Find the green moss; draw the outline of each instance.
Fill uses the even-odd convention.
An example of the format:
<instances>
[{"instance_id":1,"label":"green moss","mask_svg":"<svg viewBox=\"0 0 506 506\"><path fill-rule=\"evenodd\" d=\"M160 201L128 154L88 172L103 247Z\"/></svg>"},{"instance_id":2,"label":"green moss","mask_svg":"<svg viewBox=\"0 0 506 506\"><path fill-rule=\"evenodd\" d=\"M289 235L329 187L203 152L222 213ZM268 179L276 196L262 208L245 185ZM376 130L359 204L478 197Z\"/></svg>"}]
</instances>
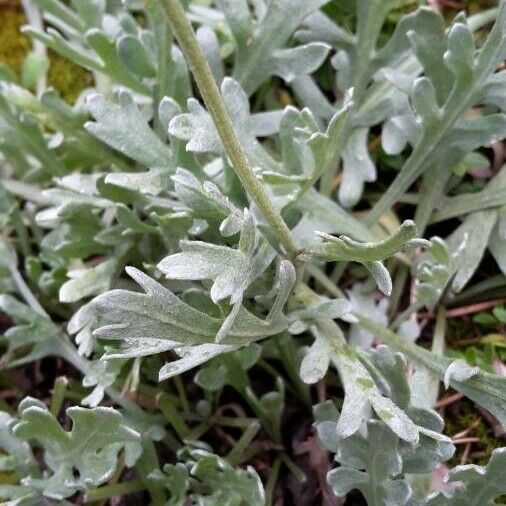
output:
<instances>
[{"instance_id":1,"label":"green moss","mask_svg":"<svg viewBox=\"0 0 506 506\"><path fill-rule=\"evenodd\" d=\"M24 58L31 48L31 44L29 39L20 33L20 29L26 22L24 14L18 9L10 5L0 6L0 61L8 65L19 76Z\"/></svg>"},{"instance_id":2,"label":"green moss","mask_svg":"<svg viewBox=\"0 0 506 506\"><path fill-rule=\"evenodd\" d=\"M465 436L479 438L479 442L473 443L466 464L486 465L493 450L503 446L503 441L499 438L495 437L492 429L485 419L483 419L471 401L464 399L449 406L445 412L445 432L450 438L472 426L474 428ZM457 445L457 451L448 464L451 467L459 465L466 445Z\"/></svg>"},{"instance_id":3,"label":"green moss","mask_svg":"<svg viewBox=\"0 0 506 506\"><path fill-rule=\"evenodd\" d=\"M92 84L92 75L85 70L51 51L49 52L50 62L50 66L48 74L48 79L49 85L55 88L59 92L63 99L70 103L74 103L83 89Z\"/></svg>"},{"instance_id":4,"label":"green moss","mask_svg":"<svg viewBox=\"0 0 506 506\"><path fill-rule=\"evenodd\" d=\"M19 31L26 22L26 19L22 11L17 7L10 4L0 5L0 61L12 69L16 75L20 75L24 59L31 50L31 41ZM73 103L81 91L93 81L90 73L84 69L50 51L49 53L50 67L48 74L48 84L56 89L66 101Z\"/></svg>"}]
</instances>

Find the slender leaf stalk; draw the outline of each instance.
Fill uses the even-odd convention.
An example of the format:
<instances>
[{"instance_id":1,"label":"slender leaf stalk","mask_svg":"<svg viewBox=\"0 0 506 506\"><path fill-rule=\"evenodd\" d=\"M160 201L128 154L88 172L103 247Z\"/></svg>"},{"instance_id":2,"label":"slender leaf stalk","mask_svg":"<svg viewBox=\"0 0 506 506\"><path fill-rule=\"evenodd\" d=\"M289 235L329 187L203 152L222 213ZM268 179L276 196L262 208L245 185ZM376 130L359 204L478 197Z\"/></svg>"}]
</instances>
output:
<instances>
[{"instance_id":1,"label":"slender leaf stalk","mask_svg":"<svg viewBox=\"0 0 506 506\"><path fill-rule=\"evenodd\" d=\"M85 504L95 503L95 502L114 497L121 496L141 491L146 489L141 479L137 479L105 486L87 492L85 498Z\"/></svg>"},{"instance_id":2,"label":"slender leaf stalk","mask_svg":"<svg viewBox=\"0 0 506 506\"><path fill-rule=\"evenodd\" d=\"M264 217L274 231L279 241L285 249L289 256L293 258L297 256L298 250L292 238L290 230L269 197L262 184L252 170L246 155L240 144L231 119L222 98L208 63L199 45L192 27L179 0L161 0L167 14L168 20L175 37L179 44L197 84L199 90L211 116L228 156L237 175L248 193L262 212Z\"/></svg>"},{"instance_id":3,"label":"slender leaf stalk","mask_svg":"<svg viewBox=\"0 0 506 506\"><path fill-rule=\"evenodd\" d=\"M51 401L50 408L51 413L56 417L58 416L62 407L65 397L66 390L68 385L68 379L64 376L60 376L55 379L53 389Z\"/></svg>"}]
</instances>

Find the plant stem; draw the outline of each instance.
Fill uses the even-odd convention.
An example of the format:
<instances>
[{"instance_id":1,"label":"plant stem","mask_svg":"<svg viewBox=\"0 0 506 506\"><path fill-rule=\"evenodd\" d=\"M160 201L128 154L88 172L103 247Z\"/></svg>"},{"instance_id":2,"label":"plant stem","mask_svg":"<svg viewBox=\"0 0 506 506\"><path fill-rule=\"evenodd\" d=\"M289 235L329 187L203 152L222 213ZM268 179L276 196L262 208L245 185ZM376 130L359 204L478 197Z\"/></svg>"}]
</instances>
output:
<instances>
[{"instance_id":1,"label":"plant stem","mask_svg":"<svg viewBox=\"0 0 506 506\"><path fill-rule=\"evenodd\" d=\"M68 380L65 376L61 376L56 378L53 388L50 409L51 413L56 417L58 416L62 407L65 397L66 390L68 385Z\"/></svg>"},{"instance_id":2,"label":"plant stem","mask_svg":"<svg viewBox=\"0 0 506 506\"><path fill-rule=\"evenodd\" d=\"M120 496L142 491L146 488L141 479L135 479L127 482L123 482L105 486L92 490L87 491L84 502L86 504L92 503L113 497Z\"/></svg>"},{"instance_id":3,"label":"plant stem","mask_svg":"<svg viewBox=\"0 0 506 506\"><path fill-rule=\"evenodd\" d=\"M236 461L239 459L242 454L250 445L258 433L261 427L260 421L254 420L243 433L242 435L233 448L229 453L226 458L232 465L236 465Z\"/></svg>"},{"instance_id":4,"label":"plant stem","mask_svg":"<svg viewBox=\"0 0 506 506\"><path fill-rule=\"evenodd\" d=\"M166 394L162 393L157 397L157 403L161 411L165 417L169 422L178 436L182 441L189 439L190 431L183 418L171 399L166 395Z\"/></svg>"},{"instance_id":5,"label":"plant stem","mask_svg":"<svg viewBox=\"0 0 506 506\"><path fill-rule=\"evenodd\" d=\"M296 258L298 251L288 227L259 180L252 170L244 150L241 146L231 119L222 98L208 63L197 41L192 27L179 0L161 0L166 11L169 23L190 68L206 106L213 120L218 133L234 169L241 182L262 213L290 257Z\"/></svg>"},{"instance_id":6,"label":"plant stem","mask_svg":"<svg viewBox=\"0 0 506 506\"><path fill-rule=\"evenodd\" d=\"M265 490L266 494L265 502L266 506L272 506L273 502L276 485L278 478L281 465L282 462L280 457L277 457L270 471L267 483Z\"/></svg>"},{"instance_id":7,"label":"plant stem","mask_svg":"<svg viewBox=\"0 0 506 506\"><path fill-rule=\"evenodd\" d=\"M15 266L10 269L10 273L13 281L20 294L25 300L32 309L40 315L50 320L50 318L46 311L42 307L35 296L33 294L21 275Z\"/></svg>"}]
</instances>

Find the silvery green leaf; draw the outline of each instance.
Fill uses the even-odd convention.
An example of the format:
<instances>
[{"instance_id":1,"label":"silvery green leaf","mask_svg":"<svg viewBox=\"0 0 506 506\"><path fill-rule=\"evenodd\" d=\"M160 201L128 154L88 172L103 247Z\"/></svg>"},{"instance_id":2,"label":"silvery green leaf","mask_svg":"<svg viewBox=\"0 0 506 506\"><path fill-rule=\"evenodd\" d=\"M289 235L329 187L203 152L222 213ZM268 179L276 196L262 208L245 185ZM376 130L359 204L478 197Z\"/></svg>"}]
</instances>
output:
<instances>
[{"instance_id":1,"label":"silvery green leaf","mask_svg":"<svg viewBox=\"0 0 506 506\"><path fill-rule=\"evenodd\" d=\"M448 389L450 384L451 379L462 382L467 380L478 374L480 368L471 366L464 361L459 359L452 362L448 367L445 373L444 380L445 387Z\"/></svg>"},{"instance_id":2,"label":"silvery green leaf","mask_svg":"<svg viewBox=\"0 0 506 506\"><path fill-rule=\"evenodd\" d=\"M362 314L381 325L387 326L388 321L387 311L388 307L388 301L385 297L378 301L375 300L374 293L368 293L364 292L364 286L358 283L353 285L352 289L347 291L347 295L353 308L354 313ZM349 341L351 345L359 349L367 350L372 346L374 339L374 334L368 331L358 324L352 323L350 328L349 337Z\"/></svg>"},{"instance_id":3,"label":"silvery green leaf","mask_svg":"<svg viewBox=\"0 0 506 506\"><path fill-rule=\"evenodd\" d=\"M291 83L291 87L299 100L318 117L329 121L335 114L335 109L320 89L312 77L308 76L301 76L294 79Z\"/></svg>"},{"instance_id":4,"label":"silvery green leaf","mask_svg":"<svg viewBox=\"0 0 506 506\"><path fill-rule=\"evenodd\" d=\"M497 212L490 210L474 213L468 216L460 227L447 239L447 243L452 255L452 271L455 275L452 282L452 291L457 292L462 290L474 274L480 263L486 250L488 242L497 221Z\"/></svg>"},{"instance_id":5,"label":"silvery green leaf","mask_svg":"<svg viewBox=\"0 0 506 506\"><path fill-rule=\"evenodd\" d=\"M506 81L506 71L502 71L491 75L482 89L479 100L480 103L491 104L504 111L506 110L505 99L504 85Z\"/></svg>"},{"instance_id":6,"label":"silvery green leaf","mask_svg":"<svg viewBox=\"0 0 506 506\"><path fill-rule=\"evenodd\" d=\"M9 270L17 267L18 262L16 253L14 249L8 241L2 237L0 239L0 265L4 268Z\"/></svg>"},{"instance_id":7,"label":"silvery green leaf","mask_svg":"<svg viewBox=\"0 0 506 506\"><path fill-rule=\"evenodd\" d=\"M480 211L491 208L498 208L506 205L506 167L503 167L499 172L487 185L481 192L460 195L453 197L446 197L436 211L432 219L433 222L441 221L465 215L476 211Z\"/></svg>"},{"instance_id":8,"label":"silvery green leaf","mask_svg":"<svg viewBox=\"0 0 506 506\"><path fill-rule=\"evenodd\" d=\"M506 483L504 479L504 471L506 463L506 448L494 449L486 466L470 465L461 465L454 468L450 471L446 479L449 484L454 486L448 488L448 492L444 494L432 494L426 504L430 506L467 506L490 505L497 504L495 500L506 493Z\"/></svg>"},{"instance_id":9,"label":"silvery green leaf","mask_svg":"<svg viewBox=\"0 0 506 506\"><path fill-rule=\"evenodd\" d=\"M353 90L346 94L343 102L343 106L331 117L326 130L321 132L315 121L315 129L305 126L308 131L307 146L310 148L313 160L309 163L304 160L306 155L301 146L296 146L301 152L299 156L304 172L308 172L309 179L312 184L316 183L323 174L334 167L339 160L345 143L345 125L353 105ZM312 113L308 109L304 109L300 115L301 117L300 121L307 123L314 120ZM310 172L304 165L309 165L312 169Z\"/></svg>"},{"instance_id":10,"label":"silvery green leaf","mask_svg":"<svg viewBox=\"0 0 506 506\"><path fill-rule=\"evenodd\" d=\"M294 319L313 321L320 319L341 319L348 322L355 322L356 320L352 314L352 305L344 298L326 300L323 296L317 301L310 304L305 308L296 310L289 314L290 319Z\"/></svg>"},{"instance_id":11,"label":"silvery green leaf","mask_svg":"<svg viewBox=\"0 0 506 506\"><path fill-rule=\"evenodd\" d=\"M130 276L144 289L146 293L132 292L125 290L112 290L97 297L90 303L82 308L74 315L70 331L76 334L84 329L92 330L95 337L122 341L123 349L111 348L104 357L108 359L150 355L181 347L190 347L214 343L216 336L223 324L223 319L208 315L187 304L165 287L136 269L130 267L126 269ZM295 281L295 272L291 263L285 262L282 267L283 274L279 292L267 319L263 320L254 315L241 306L230 332L220 345L245 346L255 341L278 333L286 329L287 321L281 312Z\"/></svg>"},{"instance_id":12,"label":"silvery green leaf","mask_svg":"<svg viewBox=\"0 0 506 506\"><path fill-rule=\"evenodd\" d=\"M51 321L35 311L27 305L20 302L10 295L2 294L0 298L0 309L12 319L15 324L3 333L7 341L7 350L2 357L3 367L11 368L20 366L41 358L48 356L62 354L59 342L61 336L59 330ZM22 350L25 354L19 354Z\"/></svg>"},{"instance_id":13,"label":"silvery green leaf","mask_svg":"<svg viewBox=\"0 0 506 506\"><path fill-rule=\"evenodd\" d=\"M277 75L289 81L295 77L313 72L320 66L327 55L329 48L326 44L319 42L310 43L304 46L291 49L285 49L288 39L306 17L326 3L326 0L309 0L303 2L299 0L277 0L268 4L267 10L261 19L255 20L250 13L245 0L220 0L218 3L224 14L232 32L236 43L235 58L233 77L244 89L249 96L267 79L273 75Z\"/></svg>"},{"instance_id":14,"label":"silvery green leaf","mask_svg":"<svg viewBox=\"0 0 506 506\"><path fill-rule=\"evenodd\" d=\"M28 477L25 484L40 490L49 498L60 499L73 495L76 491L99 485L107 481L112 475L116 467L118 454L125 445L138 442L141 436L125 425L120 413L111 408L102 408L86 409L77 407L69 408L67 413L73 424L70 432L65 431L42 402L26 397L19 405L19 420L13 428L14 435L21 440L32 441L43 449L44 461L51 474L48 478ZM73 473L74 468L79 471L78 478Z\"/></svg>"},{"instance_id":15,"label":"silvery green leaf","mask_svg":"<svg viewBox=\"0 0 506 506\"><path fill-rule=\"evenodd\" d=\"M175 187L175 191L180 201L192 211L195 217L211 221L221 222L220 230L224 236L230 236L234 235L240 231L243 225L243 213L226 197L225 197L217 186L209 181L202 183L190 172L182 168L178 168L172 178Z\"/></svg>"},{"instance_id":16,"label":"silvery green leaf","mask_svg":"<svg viewBox=\"0 0 506 506\"><path fill-rule=\"evenodd\" d=\"M453 260L452 256L445 242L437 237L433 237L431 241L432 246L421 259L415 269L415 279L416 299L417 303L422 303L428 307L433 307L441 297L451 275Z\"/></svg>"},{"instance_id":17,"label":"silvery green leaf","mask_svg":"<svg viewBox=\"0 0 506 506\"><path fill-rule=\"evenodd\" d=\"M421 438L415 443L400 440L387 426L385 422L372 419L368 423L367 429L343 439L339 439L339 424L342 416L331 401L316 406L314 410L317 433L325 448L336 454L334 459L342 466L328 473L328 479L337 494L342 495L357 487L364 494L369 504L406 504L411 494L410 487L403 477L404 473L426 473L432 471L441 462L449 459L453 453L454 448L449 438L441 434L443 427L443 420L435 412L416 408L410 405L410 391L405 375L406 361L399 353L394 354L386 346L382 346L370 354L361 354L361 359L374 376L384 394L389 396L416 421ZM380 452L378 459L372 456Z\"/></svg>"},{"instance_id":18,"label":"silvery green leaf","mask_svg":"<svg viewBox=\"0 0 506 506\"><path fill-rule=\"evenodd\" d=\"M257 139L261 134L255 126L259 123L250 112L249 100L238 82L228 77L223 80L221 87L223 99L234 124L240 142L247 154L252 165L267 170L279 171L278 163L273 159ZM208 112L202 107L198 101L192 98L188 102L188 112L174 117L169 124L169 134L187 142L186 150L197 153L211 153L216 155L225 156L225 152L213 121Z\"/></svg>"},{"instance_id":19,"label":"silvery green leaf","mask_svg":"<svg viewBox=\"0 0 506 506\"><path fill-rule=\"evenodd\" d=\"M82 384L85 388L93 387L92 392L84 398L82 399L81 404L88 407L95 408L101 403L105 393L105 390L112 385L116 380L124 363L118 360L119 361L94 361L90 362L87 374L83 377Z\"/></svg>"},{"instance_id":20,"label":"silvery green leaf","mask_svg":"<svg viewBox=\"0 0 506 506\"><path fill-rule=\"evenodd\" d=\"M411 220L406 220L397 231L383 241L366 243L356 241L345 236L337 237L324 233L317 233L325 242L320 247L309 250L309 255L314 255L316 258L328 261L354 261L363 263L368 262L375 262L385 260L399 252L410 248L414 245L430 245L428 241L415 240L417 233L415 224Z\"/></svg>"},{"instance_id":21,"label":"silvery green leaf","mask_svg":"<svg viewBox=\"0 0 506 506\"><path fill-rule=\"evenodd\" d=\"M384 396L368 370L361 361L355 349L346 344L340 328L331 322L320 320L315 328L310 329L315 337L326 341L332 362L338 371L345 393L343 407L336 428L336 437L341 438L346 438L356 433L370 417L370 409L372 408L377 416L401 439L409 443L416 444L419 440L419 429L409 416L388 397Z\"/></svg>"},{"instance_id":22,"label":"silvery green leaf","mask_svg":"<svg viewBox=\"0 0 506 506\"><path fill-rule=\"evenodd\" d=\"M406 375L407 366L405 357L400 353L395 353L386 346L380 346L368 354L361 354L361 358L374 376L384 393L390 397L417 425L421 436L417 445L413 445L402 442L398 443L403 461L403 473L425 473L433 471L439 463L446 461L453 455L455 448L450 439L442 433L444 425L443 419L434 411L430 409L422 409L413 405L412 398L415 393L409 386Z\"/></svg>"},{"instance_id":23,"label":"silvery green leaf","mask_svg":"<svg viewBox=\"0 0 506 506\"><path fill-rule=\"evenodd\" d=\"M211 68L214 77L218 85L220 85L224 78L224 72L222 59L220 53L219 41L214 31L209 27L204 25L204 26L199 27L196 33L197 39L202 49Z\"/></svg>"},{"instance_id":24,"label":"silvery green leaf","mask_svg":"<svg viewBox=\"0 0 506 506\"><path fill-rule=\"evenodd\" d=\"M5 412L0 412L0 447L3 453L0 459L0 470L3 472L15 472L22 477L32 473L35 474L37 469L37 465L29 445L24 441L19 440L12 432L12 427L16 422L15 418Z\"/></svg>"},{"instance_id":25,"label":"silvery green leaf","mask_svg":"<svg viewBox=\"0 0 506 506\"><path fill-rule=\"evenodd\" d=\"M287 49L280 49L273 52L273 57L272 62L273 66L272 70L274 74L279 76L287 82L293 81L296 77L309 74L319 68L324 61L329 52L330 48L327 44L319 42L320 43L311 43L293 48Z\"/></svg>"},{"instance_id":26,"label":"silvery green leaf","mask_svg":"<svg viewBox=\"0 0 506 506\"><path fill-rule=\"evenodd\" d=\"M245 290L248 283L250 264L248 257L240 251L228 247L194 241L182 241L180 245L182 252L165 258L158 264L158 268L170 279L179 279L196 280L209 279L216 280L210 294L215 303L227 297L232 296L232 301L236 302Z\"/></svg>"},{"instance_id":27,"label":"silvery green leaf","mask_svg":"<svg viewBox=\"0 0 506 506\"><path fill-rule=\"evenodd\" d=\"M360 243L345 236L337 237L321 232L316 232L326 242L308 249L301 258L308 259L313 258L326 261L352 261L362 263L373 277L381 291L389 295L392 289L392 283L388 271L381 262L401 251L416 245L430 245L429 241L415 240L416 234L416 226L412 221L406 220L394 234L384 241L372 243Z\"/></svg>"},{"instance_id":28,"label":"silvery green leaf","mask_svg":"<svg viewBox=\"0 0 506 506\"><path fill-rule=\"evenodd\" d=\"M152 78L156 76L156 68L155 63L151 57L152 54L149 49L142 42L139 38L129 34L120 37L117 41L117 49L118 55L125 67L134 74L142 78Z\"/></svg>"},{"instance_id":29,"label":"silvery green leaf","mask_svg":"<svg viewBox=\"0 0 506 506\"><path fill-rule=\"evenodd\" d=\"M102 72L136 92L148 96L152 91L140 78L131 72L123 63L117 52L115 39L110 37L100 28L92 27L86 30L80 26L78 34L73 30L62 29L69 38L65 37L61 32L49 27L45 32L31 26L26 26L23 30L27 35L47 46L65 58L69 59L91 71ZM77 37L80 43L71 40Z\"/></svg>"},{"instance_id":30,"label":"silvery green leaf","mask_svg":"<svg viewBox=\"0 0 506 506\"><path fill-rule=\"evenodd\" d=\"M39 166L39 170L46 174L46 177L57 176L64 174L65 172L63 165L54 152L49 148L48 143L38 125L31 121L29 117L21 116L15 113L12 107L12 100L7 95L8 90L15 91L21 90L21 102L28 102L31 98L29 92L13 84L2 83L0 98L0 141L4 149L12 149L18 152L24 166L34 170Z\"/></svg>"},{"instance_id":31,"label":"silvery green leaf","mask_svg":"<svg viewBox=\"0 0 506 506\"><path fill-rule=\"evenodd\" d=\"M265 502L265 494L261 480L254 469L249 466L245 469L236 469L226 460L206 450L197 448L183 448L178 455L179 462L175 464L165 464L162 472L158 470L151 474L150 479L163 485L168 490L170 497L168 504L176 506L182 505L190 500L198 504L209 506L215 506L239 504L246 506L263 506Z\"/></svg>"},{"instance_id":32,"label":"silvery green leaf","mask_svg":"<svg viewBox=\"0 0 506 506\"><path fill-rule=\"evenodd\" d=\"M416 121L414 115L410 112L395 116L389 119L383 124L382 133L382 146L385 152L390 155L396 155L402 152L408 144L414 144L416 140Z\"/></svg>"},{"instance_id":33,"label":"silvery green leaf","mask_svg":"<svg viewBox=\"0 0 506 506\"><path fill-rule=\"evenodd\" d=\"M392 284L392 280L389 272L387 268L379 260L374 262L364 262L363 264L370 274L374 280L380 291L384 293L385 295L390 296L393 288Z\"/></svg>"},{"instance_id":34,"label":"silvery green leaf","mask_svg":"<svg viewBox=\"0 0 506 506\"><path fill-rule=\"evenodd\" d=\"M313 247L315 244L315 229L330 234L342 234L363 242L371 242L377 240L377 237L359 220L338 205L335 201L322 195L315 191L309 190L301 200L297 202L297 209L304 215L297 225L293 230L293 234L299 245Z\"/></svg>"},{"instance_id":35,"label":"silvery green leaf","mask_svg":"<svg viewBox=\"0 0 506 506\"><path fill-rule=\"evenodd\" d=\"M506 206L503 206L498 212L498 222L492 234L488 245L490 253L492 254L503 274L506 274L506 233L501 231L502 222L506 223Z\"/></svg>"},{"instance_id":36,"label":"silvery green leaf","mask_svg":"<svg viewBox=\"0 0 506 506\"><path fill-rule=\"evenodd\" d=\"M464 115L474 104L485 84L498 65L504 58L506 51L506 37L504 28L506 21L506 6L501 2L495 25L481 50L475 54L474 40L470 30L461 18L457 19L449 31L447 38L447 51L441 56L440 43L437 38L426 37L423 27L416 27L408 34L416 51L420 40L433 45L424 54L439 55L442 67L452 73L453 81L451 90L448 95L448 80L442 77L437 80L430 75L436 70L436 66L418 53L417 55L427 70L426 76L415 81L411 95L413 106L419 120L421 134L413 152L388 190L375 205L374 211L369 218L372 222L391 207L398 199L425 171L434 161L449 158L454 162L456 154L461 157L477 147L475 142L489 144L491 139L489 134L486 139L471 138L471 146L459 133L460 129L466 130L473 121L464 119ZM504 130L503 122L499 121L493 128L499 137Z\"/></svg>"},{"instance_id":37,"label":"silvery green leaf","mask_svg":"<svg viewBox=\"0 0 506 506\"><path fill-rule=\"evenodd\" d=\"M506 378L479 370L471 377L463 381L459 381L450 375L448 379L450 387L461 392L496 416L502 426L506 426ZM362 325L376 334L379 338L393 349L401 352L418 366L428 369L442 381L448 368L453 363L451 359L435 354L401 338L391 331L357 315Z\"/></svg>"},{"instance_id":38,"label":"silvery green leaf","mask_svg":"<svg viewBox=\"0 0 506 506\"><path fill-rule=\"evenodd\" d=\"M268 266L270 262L263 262L259 256L265 256L272 261L273 255L267 250L260 248L257 255L253 254L256 248L256 234L254 221L249 213L245 213L244 226L241 232L238 249L196 241L180 241L181 252L165 258L157 266L169 279L175 279L198 280L209 279L214 281L210 292L211 298L215 303L229 297L232 304L240 303L247 288Z\"/></svg>"},{"instance_id":39,"label":"silvery green leaf","mask_svg":"<svg viewBox=\"0 0 506 506\"><path fill-rule=\"evenodd\" d=\"M63 284L60 289L59 294L60 302L71 303L92 295L96 295L106 291L110 288L112 278L117 268L117 263L115 259L109 259L89 269L81 269L77 271L69 271L67 274L71 279Z\"/></svg>"},{"instance_id":40,"label":"silvery green leaf","mask_svg":"<svg viewBox=\"0 0 506 506\"><path fill-rule=\"evenodd\" d=\"M327 344L326 340L316 337L315 341L307 352L302 361L300 368L300 376L303 381L308 384L315 384L325 376L330 365L330 350Z\"/></svg>"},{"instance_id":41,"label":"silvery green leaf","mask_svg":"<svg viewBox=\"0 0 506 506\"><path fill-rule=\"evenodd\" d=\"M296 38L302 42L308 42L318 40L322 40L330 44L335 48L345 46L350 47L355 43L356 38L345 30L336 24L326 15L321 10L313 13L305 18L300 29L296 33Z\"/></svg>"},{"instance_id":42,"label":"silvery green leaf","mask_svg":"<svg viewBox=\"0 0 506 506\"><path fill-rule=\"evenodd\" d=\"M355 129L351 134L346 144L343 154L343 176L342 183L339 190L339 199L343 206L347 207L351 207L357 204L360 199L363 192L364 183L375 181L376 177L376 168L369 155L368 150L368 142L369 130L365 128L360 129Z\"/></svg>"},{"instance_id":43,"label":"silvery green leaf","mask_svg":"<svg viewBox=\"0 0 506 506\"><path fill-rule=\"evenodd\" d=\"M233 345L209 344L205 344L197 346L176 348L177 353L181 358L166 364L159 370L159 381L162 381L174 376L181 374L186 371L194 368L224 353L228 353L239 348Z\"/></svg>"},{"instance_id":44,"label":"silvery green leaf","mask_svg":"<svg viewBox=\"0 0 506 506\"><path fill-rule=\"evenodd\" d=\"M129 172L119 172L107 174L104 180L105 183L117 186L145 194L154 196L158 195L163 191L167 189L169 172L165 169L152 169L146 172L137 172L133 173ZM166 164L170 162L167 159Z\"/></svg>"},{"instance_id":45,"label":"silvery green leaf","mask_svg":"<svg viewBox=\"0 0 506 506\"><path fill-rule=\"evenodd\" d=\"M380 69L384 74L393 69L403 69L410 76L419 72L419 68L411 62L412 57L408 35L414 28L426 34L428 40L437 40L444 36L444 24L441 16L429 9L420 9L413 13L403 17L397 25L394 33L388 42L380 48L376 48L382 27L390 11L398 6L398 1L362 1L357 10L356 35L351 35L336 25L322 13L316 13L306 19L304 28L296 34L302 42L324 40L330 43L336 51L332 63L337 71L336 81L339 89L343 92L354 88L354 105L345 129L347 139L343 152L343 182L339 190L339 200L346 207L355 205L362 196L364 183L376 180L376 168L368 153L367 139L370 127L388 119L406 116L409 104L389 81L377 79L377 74ZM401 150L412 136L403 139L405 132L399 133L396 126L395 133L388 137L389 128L395 124L387 122L385 137L388 142L386 149L396 151ZM395 145L390 141L395 137ZM377 81L370 85L373 78Z\"/></svg>"},{"instance_id":46,"label":"silvery green leaf","mask_svg":"<svg viewBox=\"0 0 506 506\"><path fill-rule=\"evenodd\" d=\"M87 122L85 128L96 137L120 152L149 168L169 168L171 164L171 151L156 135L151 129L130 96L123 91L119 96L119 102L115 103L98 94L91 95L87 102L88 109L95 119L95 122Z\"/></svg>"},{"instance_id":47,"label":"silvery green leaf","mask_svg":"<svg viewBox=\"0 0 506 506\"><path fill-rule=\"evenodd\" d=\"M391 399L383 396L367 370L356 357L350 360L354 353L350 347L348 355L345 350L333 357L337 367L346 392L343 406L337 429L338 437L345 438L353 434L360 428L367 416L367 407L371 406L380 419L384 421L397 436L407 442L416 443L419 439L419 432L417 427L404 411L397 406Z\"/></svg>"},{"instance_id":48,"label":"silvery green leaf","mask_svg":"<svg viewBox=\"0 0 506 506\"><path fill-rule=\"evenodd\" d=\"M376 421L371 421L368 425L368 436L365 442L360 436L353 436L341 442L337 459L344 461L344 465L331 471L326 477L337 496L343 496L355 489L360 490L370 506L394 506L406 504L411 495L411 490L408 484L401 478L395 479L402 470L402 460L398 448L398 438L383 423ZM355 467L347 465L346 456L353 454Z\"/></svg>"},{"instance_id":49,"label":"silvery green leaf","mask_svg":"<svg viewBox=\"0 0 506 506\"><path fill-rule=\"evenodd\" d=\"M410 318L409 320L402 322L399 326L397 330L398 334L402 337L414 343L420 336L421 331L421 327L416 320Z\"/></svg>"}]
</instances>

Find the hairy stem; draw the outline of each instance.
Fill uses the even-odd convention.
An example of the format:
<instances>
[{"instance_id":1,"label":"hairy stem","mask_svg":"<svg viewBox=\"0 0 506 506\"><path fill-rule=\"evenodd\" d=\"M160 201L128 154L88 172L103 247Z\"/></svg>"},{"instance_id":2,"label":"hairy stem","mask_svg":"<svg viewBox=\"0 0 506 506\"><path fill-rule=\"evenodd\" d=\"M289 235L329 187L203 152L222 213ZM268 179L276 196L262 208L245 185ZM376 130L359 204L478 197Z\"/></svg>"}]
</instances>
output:
<instances>
[{"instance_id":1,"label":"hairy stem","mask_svg":"<svg viewBox=\"0 0 506 506\"><path fill-rule=\"evenodd\" d=\"M218 133L234 169L237 175L250 196L259 208L288 254L293 258L297 256L297 248L292 238L290 230L278 211L274 206L268 194L252 170L246 155L240 144L231 119L222 98L207 61L197 41L192 27L179 0L161 0L166 11L169 23L176 39L184 55L207 108L213 120Z\"/></svg>"}]
</instances>

